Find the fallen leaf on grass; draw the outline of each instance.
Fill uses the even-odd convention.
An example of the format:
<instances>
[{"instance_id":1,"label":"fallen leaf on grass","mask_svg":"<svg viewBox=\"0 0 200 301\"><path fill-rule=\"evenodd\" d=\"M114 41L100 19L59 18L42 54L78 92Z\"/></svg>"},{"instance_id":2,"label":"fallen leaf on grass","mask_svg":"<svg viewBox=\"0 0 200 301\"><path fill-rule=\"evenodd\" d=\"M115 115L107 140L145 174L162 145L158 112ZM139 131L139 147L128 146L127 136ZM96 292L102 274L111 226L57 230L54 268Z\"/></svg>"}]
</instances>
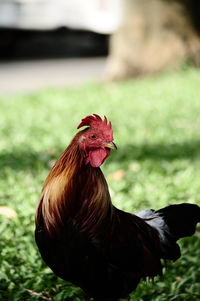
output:
<instances>
[{"instance_id":1,"label":"fallen leaf on grass","mask_svg":"<svg viewBox=\"0 0 200 301\"><path fill-rule=\"evenodd\" d=\"M0 206L0 215L4 216L8 218L13 218L17 217L17 215L16 211L15 211L11 208L4 206Z\"/></svg>"},{"instance_id":2,"label":"fallen leaf on grass","mask_svg":"<svg viewBox=\"0 0 200 301\"><path fill-rule=\"evenodd\" d=\"M49 155L55 155L56 154L56 150L52 148L51 149L47 149L46 153Z\"/></svg>"},{"instance_id":3,"label":"fallen leaf on grass","mask_svg":"<svg viewBox=\"0 0 200 301\"><path fill-rule=\"evenodd\" d=\"M129 164L129 170L136 172L140 170L140 164L136 162L133 162Z\"/></svg>"},{"instance_id":4,"label":"fallen leaf on grass","mask_svg":"<svg viewBox=\"0 0 200 301\"><path fill-rule=\"evenodd\" d=\"M112 180L119 181L123 179L125 175L125 171L123 170L119 170L115 172L108 175L108 178Z\"/></svg>"},{"instance_id":5,"label":"fallen leaf on grass","mask_svg":"<svg viewBox=\"0 0 200 301\"><path fill-rule=\"evenodd\" d=\"M39 293L29 289L27 289L28 292L31 296L38 297L43 300L53 301L52 300L52 299L49 295L49 293L44 291L44 292Z\"/></svg>"},{"instance_id":6,"label":"fallen leaf on grass","mask_svg":"<svg viewBox=\"0 0 200 301\"><path fill-rule=\"evenodd\" d=\"M57 160L52 160L48 162L48 166L51 168L55 165L56 161Z\"/></svg>"}]
</instances>

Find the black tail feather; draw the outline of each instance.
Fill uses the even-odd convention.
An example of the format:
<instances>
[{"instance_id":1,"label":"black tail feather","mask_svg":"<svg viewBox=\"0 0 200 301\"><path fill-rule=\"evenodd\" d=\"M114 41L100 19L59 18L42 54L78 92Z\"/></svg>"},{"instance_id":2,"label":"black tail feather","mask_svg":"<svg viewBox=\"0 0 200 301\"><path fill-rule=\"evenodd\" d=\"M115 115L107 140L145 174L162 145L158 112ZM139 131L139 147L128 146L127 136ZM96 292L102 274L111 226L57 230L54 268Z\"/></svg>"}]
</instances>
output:
<instances>
[{"instance_id":1,"label":"black tail feather","mask_svg":"<svg viewBox=\"0 0 200 301\"><path fill-rule=\"evenodd\" d=\"M194 204L183 203L181 204L175 205L171 205L157 211L155 212L158 213L160 217L161 215L168 227L170 235L174 238L175 241L179 239L180 238L193 235L195 232L197 223L200 222L200 208L199 206Z\"/></svg>"}]
</instances>

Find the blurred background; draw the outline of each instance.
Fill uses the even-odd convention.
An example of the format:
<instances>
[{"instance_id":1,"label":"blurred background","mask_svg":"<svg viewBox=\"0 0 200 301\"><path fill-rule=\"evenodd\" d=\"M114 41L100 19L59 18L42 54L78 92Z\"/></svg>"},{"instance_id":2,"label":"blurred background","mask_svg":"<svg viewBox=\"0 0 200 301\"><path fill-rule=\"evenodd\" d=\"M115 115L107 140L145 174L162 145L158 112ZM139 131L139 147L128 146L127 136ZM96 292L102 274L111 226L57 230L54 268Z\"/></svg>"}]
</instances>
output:
<instances>
[{"instance_id":1,"label":"blurred background","mask_svg":"<svg viewBox=\"0 0 200 301\"><path fill-rule=\"evenodd\" d=\"M27 91L46 86L62 86L86 80L107 78L105 79L113 80L150 74L164 70L175 69L186 63L190 63L199 67L200 63L200 43L199 39L200 25L200 5L198 0L141 0L89 0L85 1L73 0L0 0L0 93L15 91Z\"/></svg>"},{"instance_id":2,"label":"blurred background","mask_svg":"<svg viewBox=\"0 0 200 301\"><path fill-rule=\"evenodd\" d=\"M76 128L82 118L89 114L96 113L102 116L106 115L113 125L115 141L119 150L113 152L102 168L108 183L114 205L131 213L150 208L157 209L173 203L190 202L200 205L200 136L200 0L194 0L0 0L0 234L0 300L20 300L78 301L89 300L81 290L57 278L43 263L35 245L34 236L34 216L42 185L52 165L69 143L76 132ZM200 301L200 271L199 267L200 249L200 228L194 237L181 240L182 258L175 263L168 263L163 277L158 277L154 283L141 283L136 291L131 296L131 300L156 301Z\"/></svg>"},{"instance_id":3,"label":"blurred background","mask_svg":"<svg viewBox=\"0 0 200 301\"><path fill-rule=\"evenodd\" d=\"M120 22L121 10L120 0L89 0L85 1L77 0L5 0L0 0L0 83L1 81L0 93L7 92L12 90L18 92L28 91L47 86L63 86L67 84L73 84L88 80L98 79L102 78L105 67L105 58L108 53L109 37L118 27Z\"/></svg>"}]
</instances>

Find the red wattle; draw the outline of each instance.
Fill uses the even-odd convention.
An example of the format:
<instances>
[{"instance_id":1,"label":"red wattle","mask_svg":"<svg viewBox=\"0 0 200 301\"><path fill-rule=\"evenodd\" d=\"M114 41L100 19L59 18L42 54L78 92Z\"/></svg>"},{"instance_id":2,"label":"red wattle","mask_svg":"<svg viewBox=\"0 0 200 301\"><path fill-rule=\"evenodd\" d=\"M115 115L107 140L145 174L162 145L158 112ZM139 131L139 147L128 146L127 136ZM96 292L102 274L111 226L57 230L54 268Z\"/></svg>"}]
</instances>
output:
<instances>
[{"instance_id":1,"label":"red wattle","mask_svg":"<svg viewBox=\"0 0 200 301\"><path fill-rule=\"evenodd\" d=\"M108 156L110 152L110 150L108 149L101 148L99 149L91 150L89 153L89 161L91 165L91 166L96 168L100 166L105 160Z\"/></svg>"}]
</instances>

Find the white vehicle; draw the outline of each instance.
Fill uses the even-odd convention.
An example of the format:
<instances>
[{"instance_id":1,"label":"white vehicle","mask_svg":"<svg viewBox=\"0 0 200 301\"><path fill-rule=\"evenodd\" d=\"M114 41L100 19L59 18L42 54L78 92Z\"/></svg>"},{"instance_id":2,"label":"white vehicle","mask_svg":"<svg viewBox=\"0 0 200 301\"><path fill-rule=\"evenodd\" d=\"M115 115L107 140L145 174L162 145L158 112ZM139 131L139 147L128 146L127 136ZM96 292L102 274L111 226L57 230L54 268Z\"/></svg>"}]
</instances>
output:
<instances>
[{"instance_id":1,"label":"white vehicle","mask_svg":"<svg viewBox=\"0 0 200 301\"><path fill-rule=\"evenodd\" d=\"M61 27L65 27L73 29L80 29L93 31L98 33L107 34L113 33L119 25L120 21L120 0L0 0L0 28L24 29L33 30L50 30Z\"/></svg>"}]
</instances>

